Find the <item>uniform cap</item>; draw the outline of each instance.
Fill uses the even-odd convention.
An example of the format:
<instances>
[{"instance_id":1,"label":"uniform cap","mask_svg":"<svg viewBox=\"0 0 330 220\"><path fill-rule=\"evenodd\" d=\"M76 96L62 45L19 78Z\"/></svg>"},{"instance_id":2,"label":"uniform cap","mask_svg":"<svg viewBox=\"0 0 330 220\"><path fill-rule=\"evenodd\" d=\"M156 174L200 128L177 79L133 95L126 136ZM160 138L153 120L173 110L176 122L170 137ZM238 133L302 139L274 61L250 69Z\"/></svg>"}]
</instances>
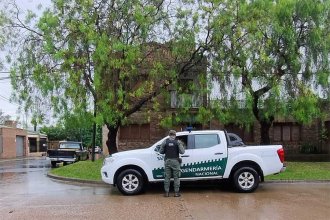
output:
<instances>
[{"instance_id":1,"label":"uniform cap","mask_svg":"<svg viewBox=\"0 0 330 220\"><path fill-rule=\"evenodd\" d=\"M176 131L174 130L170 130L169 132L169 136L174 135L175 136L176 135Z\"/></svg>"}]
</instances>

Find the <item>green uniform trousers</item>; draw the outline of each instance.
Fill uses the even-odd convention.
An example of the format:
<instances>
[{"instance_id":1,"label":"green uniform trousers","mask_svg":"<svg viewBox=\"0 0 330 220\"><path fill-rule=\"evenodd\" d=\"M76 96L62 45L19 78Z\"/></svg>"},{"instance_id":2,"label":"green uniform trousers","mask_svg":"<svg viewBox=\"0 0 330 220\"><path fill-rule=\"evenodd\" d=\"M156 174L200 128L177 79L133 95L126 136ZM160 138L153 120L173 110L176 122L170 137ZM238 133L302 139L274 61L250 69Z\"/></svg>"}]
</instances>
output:
<instances>
[{"instance_id":1,"label":"green uniform trousers","mask_svg":"<svg viewBox=\"0 0 330 220\"><path fill-rule=\"evenodd\" d=\"M181 173L180 166L178 159L166 159L165 162L165 171L164 186L165 192L169 192L170 186L170 180L172 175L174 179L174 190L177 194L179 192L180 184L180 180L179 178Z\"/></svg>"}]
</instances>

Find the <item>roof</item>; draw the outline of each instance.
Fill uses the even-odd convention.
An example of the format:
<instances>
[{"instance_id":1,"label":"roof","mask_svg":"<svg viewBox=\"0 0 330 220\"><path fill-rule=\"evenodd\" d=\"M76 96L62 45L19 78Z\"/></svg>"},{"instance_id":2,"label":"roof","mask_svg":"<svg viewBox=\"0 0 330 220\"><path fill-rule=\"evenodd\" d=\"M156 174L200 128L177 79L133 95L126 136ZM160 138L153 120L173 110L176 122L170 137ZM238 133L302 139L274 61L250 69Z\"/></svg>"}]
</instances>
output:
<instances>
[{"instance_id":1,"label":"roof","mask_svg":"<svg viewBox=\"0 0 330 220\"><path fill-rule=\"evenodd\" d=\"M46 136L47 138L47 134L42 133L37 131L33 131L27 130L28 135L35 135Z\"/></svg>"}]
</instances>

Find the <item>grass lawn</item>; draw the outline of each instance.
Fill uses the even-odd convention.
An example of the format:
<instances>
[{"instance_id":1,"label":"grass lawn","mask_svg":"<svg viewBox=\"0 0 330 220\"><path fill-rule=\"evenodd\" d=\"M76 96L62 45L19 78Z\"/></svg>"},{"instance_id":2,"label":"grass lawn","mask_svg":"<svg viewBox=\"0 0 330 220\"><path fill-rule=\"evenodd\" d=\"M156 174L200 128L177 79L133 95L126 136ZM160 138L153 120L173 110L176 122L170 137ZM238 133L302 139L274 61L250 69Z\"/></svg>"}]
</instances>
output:
<instances>
[{"instance_id":1,"label":"grass lawn","mask_svg":"<svg viewBox=\"0 0 330 220\"><path fill-rule=\"evenodd\" d=\"M277 175L271 175L266 177L265 179L268 180L330 180L330 162L286 162L286 171Z\"/></svg>"},{"instance_id":2,"label":"grass lawn","mask_svg":"<svg viewBox=\"0 0 330 220\"><path fill-rule=\"evenodd\" d=\"M94 161L96 162L89 161L91 160L85 161L81 161L65 166L59 166L61 167L51 169L50 173L58 176L88 180L96 180L101 181L101 177L100 170L102 166L103 160L103 158L99 159Z\"/></svg>"},{"instance_id":3,"label":"grass lawn","mask_svg":"<svg viewBox=\"0 0 330 220\"><path fill-rule=\"evenodd\" d=\"M286 162L287 168L285 172L277 175L271 175L264 178L267 180L330 180L330 162ZM94 162L90 161L84 161L78 162L73 164L52 169L49 173L59 176L74 178L89 180L101 180L100 170L102 166L103 159L99 159Z\"/></svg>"}]
</instances>

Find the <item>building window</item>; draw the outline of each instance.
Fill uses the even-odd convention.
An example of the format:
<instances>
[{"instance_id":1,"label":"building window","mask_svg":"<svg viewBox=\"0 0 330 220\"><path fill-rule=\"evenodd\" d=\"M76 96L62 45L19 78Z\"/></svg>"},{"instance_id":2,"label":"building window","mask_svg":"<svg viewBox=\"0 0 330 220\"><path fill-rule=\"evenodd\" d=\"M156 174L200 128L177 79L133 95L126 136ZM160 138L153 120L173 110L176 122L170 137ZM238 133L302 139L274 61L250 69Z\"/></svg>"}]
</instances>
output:
<instances>
[{"instance_id":1,"label":"building window","mask_svg":"<svg viewBox=\"0 0 330 220\"><path fill-rule=\"evenodd\" d=\"M33 152L37 152L37 139L35 138L28 138L29 142L29 146L31 154Z\"/></svg>"},{"instance_id":2,"label":"building window","mask_svg":"<svg viewBox=\"0 0 330 220\"><path fill-rule=\"evenodd\" d=\"M128 125L122 126L120 128L120 140L150 140L150 124L132 124Z\"/></svg>"},{"instance_id":3,"label":"building window","mask_svg":"<svg viewBox=\"0 0 330 220\"><path fill-rule=\"evenodd\" d=\"M273 140L276 141L300 141L301 139L301 126L295 123L274 123L273 126Z\"/></svg>"},{"instance_id":4,"label":"building window","mask_svg":"<svg viewBox=\"0 0 330 220\"><path fill-rule=\"evenodd\" d=\"M197 108L203 106L203 99L202 95L195 92L183 94L178 94L177 91L171 91L171 108L177 108L184 107L188 106L192 108Z\"/></svg>"}]
</instances>

